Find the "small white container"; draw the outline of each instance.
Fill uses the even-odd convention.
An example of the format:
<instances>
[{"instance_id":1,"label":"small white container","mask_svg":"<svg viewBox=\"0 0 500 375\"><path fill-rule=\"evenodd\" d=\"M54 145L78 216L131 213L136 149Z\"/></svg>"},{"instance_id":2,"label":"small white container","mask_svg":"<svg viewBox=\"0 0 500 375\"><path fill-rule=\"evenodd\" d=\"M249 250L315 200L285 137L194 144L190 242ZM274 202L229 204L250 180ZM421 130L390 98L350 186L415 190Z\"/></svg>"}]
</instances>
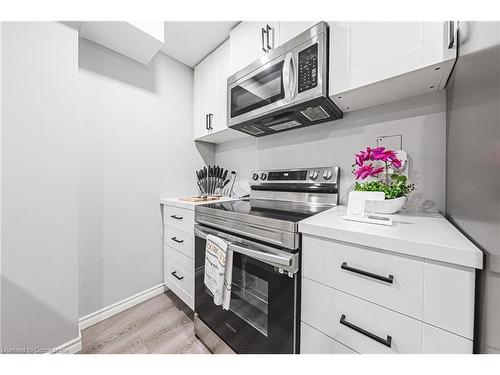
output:
<instances>
[{"instance_id":1,"label":"small white container","mask_svg":"<svg viewBox=\"0 0 500 375\"><path fill-rule=\"evenodd\" d=\"M369 212L385 214L393 214L401 210L406 202L407 198L405 196L392 199L386 199L382 201L366 201L365 211Z\"/></svg>"}]
</instances>

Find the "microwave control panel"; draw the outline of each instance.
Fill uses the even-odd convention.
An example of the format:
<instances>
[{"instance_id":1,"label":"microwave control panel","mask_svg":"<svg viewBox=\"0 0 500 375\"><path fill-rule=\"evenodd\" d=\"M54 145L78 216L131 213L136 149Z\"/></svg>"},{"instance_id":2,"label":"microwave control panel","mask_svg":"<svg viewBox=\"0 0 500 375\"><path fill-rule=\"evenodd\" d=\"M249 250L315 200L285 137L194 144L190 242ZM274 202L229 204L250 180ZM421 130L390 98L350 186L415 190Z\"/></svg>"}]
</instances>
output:
<instances>
[{"instance_id":1,"label":"microwave control panel","mask_svg":"<svg viewBox=\"0 0 500 375\"><path fill-rule=\"evenodd\" d=\"M299 52L298 57L298 93L306 91L317 86L318 80L318 43L315 44Z\"/></svg>"}]
</instances>

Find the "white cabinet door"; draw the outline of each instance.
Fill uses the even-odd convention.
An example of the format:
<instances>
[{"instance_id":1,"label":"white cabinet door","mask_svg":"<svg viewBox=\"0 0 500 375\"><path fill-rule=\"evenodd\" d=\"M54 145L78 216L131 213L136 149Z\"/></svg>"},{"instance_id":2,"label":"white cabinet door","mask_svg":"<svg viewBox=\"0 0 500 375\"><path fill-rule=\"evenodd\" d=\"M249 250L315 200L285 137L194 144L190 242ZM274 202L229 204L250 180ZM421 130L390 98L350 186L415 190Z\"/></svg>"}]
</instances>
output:
<instances>
[{"instance_id":1,"label":"white cabinet door","mask_svg":"<svg viewBox=\"0 0 500 375\"><path fill-rule=\"evenodd\" d=\"M212 61L212 55L209 55L194 68L194 93L195 97L194 110L194 135L195 139L209 134L209 130L207 128L207 115L212 114L215 101L215 96L214 98L216 84Z\"/></svg>"},{"instance_id":2,"label":"white cabinet door","mask_svg":"<svg viewBox=\"0 0 500 375\"><path fill-rule=\"evenodd\" d=\"M305 22L279 22L279 45L281 45L318 23L320 21L309 21Z\"/></svg>"},{"instance_id":3,"label":"white cabinet door","mask_svg":"<svg viewBox=\"0 0 500 375\"><path fill-rule=\"evenodd\" d=\"M244 68L260 57L267 53L269 49L273 49L277 46L279 38L279 22L243 22L230 31L230 67L229 76Z\"/></svg>"},{"instance_id":4,"label":"white cabinet door","mask_svg":"<svg viewBox=\"0 0 500 375\"><path fill-rule=\"evenodd\" d=\"M212 133L214 133L227 129L227 79L229 75L229 41L226 41L212 53L212 63L214 68L215 80L214 102L212 122Z\"/></svg>"},{"instance_id":5,"label":"white cabinet door","mask_svg":"<svg viewBox=\"0 0 500 375\"><path fill-rule=\"evenodd\" d=\"M456 43L449 43L450 22L330 22L330 96L342 110L347 111L400 99L444 88L447 79L456 57ZM363 91L358 90L355 95L341 95L359 88L367 88Z\"/></svg>"}]
</instances>

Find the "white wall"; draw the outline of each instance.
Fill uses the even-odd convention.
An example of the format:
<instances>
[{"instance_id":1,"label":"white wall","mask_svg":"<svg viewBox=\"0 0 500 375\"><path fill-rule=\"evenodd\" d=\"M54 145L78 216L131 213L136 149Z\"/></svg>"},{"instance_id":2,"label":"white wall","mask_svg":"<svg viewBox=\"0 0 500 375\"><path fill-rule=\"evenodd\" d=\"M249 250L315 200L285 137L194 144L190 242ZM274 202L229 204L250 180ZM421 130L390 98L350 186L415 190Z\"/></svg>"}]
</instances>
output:
<instances>
[{"instance_id":1,"label":"white wall","mask_svg":"<svg viewBox=\"0 0 500 375\"><path fill-rule=\"evenodd\" d=\"M78 74L77 68L78 38L76 31L60 23L20 23L4 22L1 26L1 74L2 78L1 157L1 248L2 348L7 349L47 350L78 337L78 253L77 198L77 119L76 115Z\"/></svg>"},{"instance_id":2,"label":"white wall","mask_svg":"<svg viewBox=\"0 0 500 375\"><path fill-rule=\"evenodd\" d=\"M162 53L158 54L148 67L80 38L79 73L79 146L80 313L81 317L161 283L163 278L162 231L159 198L195 193L195 169L202 167L203 161L193 141L193 70ZM213 163L213 145L201 151L208 163Z\"/></svg>"},{"instance_id":3,"label":"white wall","mask_svg":"<svg viewBox=\"0 0 500 375\"><path fill-rule=\"evenodd\" d=\"M264 169L321 166L341 166L340 199L342 204L346 204L348 194L354 182L354 178L351 172L355 153L367 146L375 146L377 137L385 135L402 134L403 146L411 158L409 174L410 180L416 184L416 191L411 195L407 208L439 210L444 213L445 203L445 133L446 128L445 91L429 94L382 106L374 107L346 114L343 119L328 123L254 139L236 141L216 146L216 163L226 168L238 170L240 178L240 187L248 189L248 182L251 170Z\"/></svg>"}]
</instances>

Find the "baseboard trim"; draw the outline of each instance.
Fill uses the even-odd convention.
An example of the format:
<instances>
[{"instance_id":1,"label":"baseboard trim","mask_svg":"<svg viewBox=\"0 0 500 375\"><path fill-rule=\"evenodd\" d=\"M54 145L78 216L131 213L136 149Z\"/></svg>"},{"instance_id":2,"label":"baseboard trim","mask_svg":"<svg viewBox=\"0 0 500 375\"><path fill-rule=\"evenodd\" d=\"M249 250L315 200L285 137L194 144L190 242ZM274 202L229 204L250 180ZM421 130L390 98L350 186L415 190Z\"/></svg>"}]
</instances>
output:
<instances>
[{"instance_id":1,"label":"baseboard trim","mask_svg":"<svg viewBox=\"0 0 500 375\"><path fill-rule=\"evenodd\" d=\"M51 349L49 353L54 354L73 354L77 353L82 350L82 341L81 334L78 335L80 336L67 342L55 348Z\"/></svg>"},{"instance_id":2,"label":"baseboard trim","mask_svg":"<svg viewBox=\"0 0 500 375\"><path fill-rule=\"evenodd\" d=\"M125 310L149 299L164 292L169 289L163 284L158 285L137 294L117 302L111 305L83 317L79 319L79 325L80 331L117 314Z\"/></svg>"}]
</instances>

